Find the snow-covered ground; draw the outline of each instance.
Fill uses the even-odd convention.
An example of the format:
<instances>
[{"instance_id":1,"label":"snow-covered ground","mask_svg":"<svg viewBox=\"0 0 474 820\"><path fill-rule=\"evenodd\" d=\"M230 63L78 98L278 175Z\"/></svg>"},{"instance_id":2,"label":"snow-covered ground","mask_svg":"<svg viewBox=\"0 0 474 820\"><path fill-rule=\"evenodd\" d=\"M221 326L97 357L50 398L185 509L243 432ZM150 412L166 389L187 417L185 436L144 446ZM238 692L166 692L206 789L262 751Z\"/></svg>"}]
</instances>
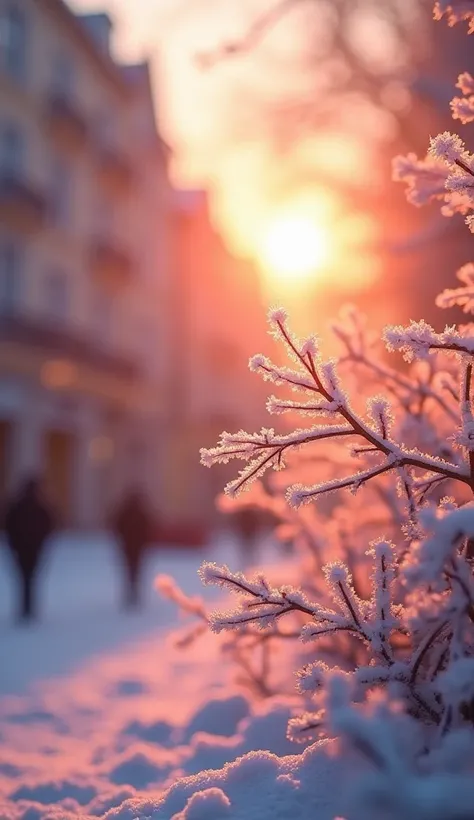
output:
<instances>
[{"instance_id":1,"label":"snow-covered ground","mask_svg":"<svg viewBox=\"0 0 474 820\"><path fill-rule=\"evenodd\" d=\"M114 556L113 543L105 538L66 538L54 544L42 580L41 621L30 627L14 625L11 570L4 550L0 550L0 820L58 820L102 816L109 810L123 805L114 815L129 820L142 815L125 800L145 795L156 800L163 789L182 775L192 775L204 769L218 768L247 751L262 748L261 736L266 737L264 748L284 755L296 750L284 737L290 706L282 700L257 704L231 687L232 670L222 659L215 636L207 635L186 651L176 649L168 634L179 623L175 606L161 599L153 586L157 573L172 574L187 594L217 595L211 588L202 589L196 571L204 558L239 566L237 546L230 538L222 538L203 552L162 550L151 555L144 576L145 605L141 613L120 613L121 573ZM176 811L165 808L155 816L170 819ZM183 810L187 798L178 795L176 812ZM215 817L208 806L203 817Z\"/></svg>"},{"instance_id":2,"label":"snow-covered ground","mask_svg":"<svg viewBox=\"0 0 474 820\"><path fill-rule=\"evenodd\" d=\"M144 571L143 585L145 606L141 612L131 615L120 611L122 580L121 567L117 564L113 541L106 537L80 537L68 536L53 543L40 580L40 601L41 619L37 625L22 627L12 625L14 609L14 587L8 553L0 548L0 695L24 692L32 683L55 676L70 674L95 658L125 647L172 624L176 618L175 607L161 599L153 585L157 573L173 574L188 593L204 594L196 571L204 558L238 560L236 553L237 544L229 538L210 546L206 551L161 549L150 555Z\"/></svg>"}]
</instances>

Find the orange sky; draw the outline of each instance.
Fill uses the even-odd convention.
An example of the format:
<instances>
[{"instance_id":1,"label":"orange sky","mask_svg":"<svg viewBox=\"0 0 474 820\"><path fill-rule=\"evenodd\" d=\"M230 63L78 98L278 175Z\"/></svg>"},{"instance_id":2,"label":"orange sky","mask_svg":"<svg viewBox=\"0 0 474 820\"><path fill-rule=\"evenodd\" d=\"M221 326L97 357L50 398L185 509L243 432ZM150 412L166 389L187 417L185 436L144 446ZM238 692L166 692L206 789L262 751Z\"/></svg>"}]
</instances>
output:
<instances>
[{"instance_id":1,"label":"orange sky","mask_svg":"<svg viewBox=\"0 0 474 820\"><path fill-rule=\"evenodd\" d=\"M203 72L196 65L194 58L197 53L211 50L221 43L237 39L248 30L249 23L275 0L92 0L69 0L75 11L109 11L115 23L113 48L117 58L130 61L150 54L153 60L156 95L163 134L177 152L176 178L180 183L212 187L214 211L231 247L239 253L256 257L269 221L279 207L300 199L313 200L316 212L325 209L328 217L324 226L329 230L329 257L333 267L329 274L334 280L334 264L340 265L345 243L344 235L360 234L359 228L337 212L337 203L329 201L327 190L319 191L314 182L319 169L339 175L342 181L349 174L373 178L368 150L361 145L322 135L290 143L283 156L276 157L270 148L261 101L295 88L299 94L306 80L301 68L301 59L317 51L318 42L308 16L310 4L303 3L265 38L258 48L243 57L221 62L214 69ZM310 71L308 93L315 93L315 71ZM331 233L330 219L339 227ZM306 181L308 167L314 180ZM337 250L331 259L331 243ZM357 285L357 274L354 269L353 280ZM362 258L360 267L367 268Z\"/></svg>"},{"instance_id":2,"label":"orange sky","mask_svg":"<svg viewBox=\"0 0 474 820\"><path fill-rule=\"evenodd\" d=\"M153 58L156 94L163 132L174 148L178 159L175 169L179 182L212 186L215 192L215 205L228 236L236 249L247 251L254 245L254 233L258 232L278 189L286 186L293 175L290 166L309 151L308 145L289 151L284 163L277 164L269 151L266 136L262 131L261 96L283 92L282 86L301 89L301 74L291 53L288 71L278 71L278 89L274 83L274 75L261 67L262 47L243 58L222 62L212 70L203 72L196 66L194 58L197 53L209 50L246 32L250 21L264 8L270 6L274 0L102 0L70 0L70 4L76 11L107 10L115 21L114 50L119 59L134 59L148 53ZM272 47L285 46L294 25L300 33L304 3L263 44L267 58L272 58ZM301 36L293 38L293 52L302 48Z\"/></svg>"}]
</instances>

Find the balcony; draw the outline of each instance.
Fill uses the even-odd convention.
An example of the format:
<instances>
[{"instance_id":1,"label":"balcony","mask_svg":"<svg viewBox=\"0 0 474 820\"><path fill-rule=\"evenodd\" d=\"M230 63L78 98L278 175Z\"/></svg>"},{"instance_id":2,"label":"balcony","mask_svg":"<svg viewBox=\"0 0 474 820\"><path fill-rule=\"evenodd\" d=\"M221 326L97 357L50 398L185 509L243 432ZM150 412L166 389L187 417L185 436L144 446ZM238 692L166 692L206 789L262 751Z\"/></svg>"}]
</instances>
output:
<instances>
[{"instance_id":1,"label":"balcony","mask_svg":"<svg viewBox=\"0 0 474 820\"><path fill-rule=\"evenodd\" d=\"M94 371L126 381L136 380L139 376L139 367L136 362L102 349L67 327L61 328L51 326L35 318L21 315L0 316L0 348L5 344L18 346L31 351L37 356L38 352L47 359L52 359L58 370L60 364L62 373L74 373L75 367L84 366ZM73 386L70 382L66 386Z\"/></svg>"},{"instance_id":2,"label":"balcony","mask_svg":"<svg viewBox=\"0 0 474 820\"><path fill-rule=\"evenodd\" d=\"M15 176L5 175L0 177L0 224L7 225L10 229L29 233L40 229L44 223L47 207L46 200L40 192L27 181Z\"/></svg>"},{"instance_id":3,"label":"balcony","mask_svg":"<svg viewBox=\"0 0 474 820\"><path fill-rule=\"evenodd\" d=\"M81 149L86 144L88 133L88 129L86 121L80 109L72 98L57 92L51 92L48 98L46 108L46 115L49 127L52 134L62 145L73 150Z\"/></svg>"},{"instance_id":4,"label":"balcony","mask_svg":"<svg viewBox=\"0 0 474 820\"><path fill-rule=\"evenodd\" d=\"M120 195L129 191L133 182L134 174L133 167L131 159L126 152L117 147L100 145L97 150L97 167L99 175L103 185L114 195Z\"/></svg>"},{"instance_id":5,"label":"balcony","mask_svg":"<svg viewBox=\"0 0 474 820\"><path fill-rule=\"evenodd\" d=\"M90 252L90 267L92 272L104 285L108 285L113 287L120 286L128 282L131 276L133 267L131 258L127 251L116 244L115 240L103 237L105 238L97 238L92 241Z\"/></svg>"}]
</instances>

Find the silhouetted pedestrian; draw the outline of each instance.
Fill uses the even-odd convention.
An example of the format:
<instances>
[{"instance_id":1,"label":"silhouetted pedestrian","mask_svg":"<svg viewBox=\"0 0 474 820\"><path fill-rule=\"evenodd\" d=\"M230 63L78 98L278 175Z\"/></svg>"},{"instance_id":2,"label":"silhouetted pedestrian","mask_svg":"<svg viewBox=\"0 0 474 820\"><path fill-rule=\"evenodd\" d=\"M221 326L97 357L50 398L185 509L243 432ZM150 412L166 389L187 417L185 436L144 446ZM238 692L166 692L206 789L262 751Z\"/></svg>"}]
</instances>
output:
<instances>
[{"instance_id":1,"label":"silhouetted pedestrian","mask_svg":"<svg viewBox=\"0 0 474 820\"><path fill-rule=\"evenodd\" d=\"M131 491L121 502L112 518L112 527L118 542L125 571L126 580L125 597L125 606L129 608L138 606L140 602L140 574L146 549L153 537L153 530L154 522L143 497L139 491Z\"/></svg>"},{"instance_id":2,"label":"silhouetted pedestrian","mask_svg":"<svg viewBox=\"0 0 474 820\"><path fill-rule=\"evenodd\" d=\"M30 478L23 485L18 493L5 508L4 525L6 538L18 575L20 586L19 616L21 620L32 620L37 616L36 595L37 580L46 541L53 531L54 525L52 512L42 497L40 482L35 478Z\"/></svg>"}]
</instances>

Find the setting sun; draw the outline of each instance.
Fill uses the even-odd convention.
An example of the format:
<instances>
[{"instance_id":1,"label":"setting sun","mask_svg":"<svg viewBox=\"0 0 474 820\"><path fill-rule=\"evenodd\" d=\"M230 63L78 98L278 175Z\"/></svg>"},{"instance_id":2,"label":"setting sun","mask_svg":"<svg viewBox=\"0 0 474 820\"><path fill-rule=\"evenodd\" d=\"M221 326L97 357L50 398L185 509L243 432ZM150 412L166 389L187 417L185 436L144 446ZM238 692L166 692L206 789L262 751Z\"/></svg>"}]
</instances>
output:
<instances>
[{"instance_id":1,"label":"setting sun","mask_svg":"<svg viewBox=\"0 0 474 820\"><path fill-rule=\"evenodd\" d=\"M272 222L265 233L261 250L261 260L268 273L273 277L283 281L291 282L305 280L317 271L326 261L328 252L326 231L308 216L295 214L295 215L283 215Z\"/></svg>"}]
</instances>

